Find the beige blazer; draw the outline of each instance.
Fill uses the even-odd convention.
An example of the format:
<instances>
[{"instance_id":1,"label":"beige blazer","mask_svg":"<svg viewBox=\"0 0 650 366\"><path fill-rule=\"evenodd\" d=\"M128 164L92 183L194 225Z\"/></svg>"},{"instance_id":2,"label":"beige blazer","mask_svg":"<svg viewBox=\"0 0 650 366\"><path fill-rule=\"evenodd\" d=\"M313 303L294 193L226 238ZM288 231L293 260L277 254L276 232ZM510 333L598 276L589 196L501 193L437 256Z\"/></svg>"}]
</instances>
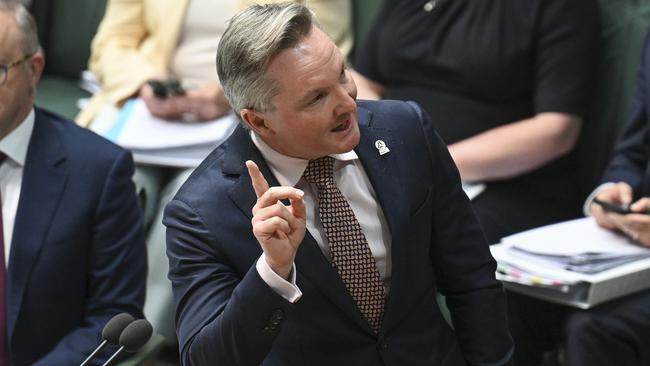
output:
<instances>
[{"instance_id":1,"label":"beige blazer","mask_svg":"<svg viewBox=\"0 0 650 366\"><path fill-rule=\"evenodd\" d=\"M189 0L109 0L104 17L92 42L89 68L97 77L103 90L93 96L88 106L75 118L80 125L87 126L106 103L110 103L120 106L129 98L135 95L143 84L148 80L167 71L177 44ZM306 4L316 13L322 26L347 56L352 47L351 0L294 0ZM282 0L259 1L247 0L238 0L238 8L242 9L254 3L276 3Z\"/></svg>"}]
</instances>

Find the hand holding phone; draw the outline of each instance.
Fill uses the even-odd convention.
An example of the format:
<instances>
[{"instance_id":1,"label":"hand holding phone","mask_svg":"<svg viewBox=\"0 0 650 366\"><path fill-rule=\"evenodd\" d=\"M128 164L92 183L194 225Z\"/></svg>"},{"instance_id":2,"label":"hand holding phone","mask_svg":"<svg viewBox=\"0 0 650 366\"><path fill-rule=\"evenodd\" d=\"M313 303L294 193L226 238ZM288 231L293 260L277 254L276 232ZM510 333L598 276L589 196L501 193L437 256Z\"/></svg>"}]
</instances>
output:
<instances>
[{"instance_id":1,"label":"hand holding phone","mask_svg":"<svg viewBox=\"0 0 650 366\"><path fill-rule=\"evenodd\" d=\"M597 198L594 198L592 202L600 206L605 211L612 212L624 215L632 213L632 212L629 207L629 205L625 206L626 205L619 205L609 202L601 200Z\"/></svg>"},{"instance_id":2,"label":"hand holding phone","mask_svg":"<svg viewBox=\"0 0 650 366\"><path fill-rule=\"evenodd\" d=\"M620 214L625 215L633 213L650 215L650 206L643 211L638 212L631 209L630 205L627 206L614 204L606 201L600 200L598 198L594 198L593 203L600 205L604 211L617 213Z\"/></svg>"},{"instance_id":3,"label":"hand holding phone","mask_svg":"<svg viewBox=\"0 0 650 366\"><path fill-rule=\"evenodd\" d=\"M147 83L151 88L155 96L162 99L169 97L176 96L184 95L185 91L181 84L177 79L173 79L159 80L152 79L147 81Z\"/></svg>"}]
</instances>

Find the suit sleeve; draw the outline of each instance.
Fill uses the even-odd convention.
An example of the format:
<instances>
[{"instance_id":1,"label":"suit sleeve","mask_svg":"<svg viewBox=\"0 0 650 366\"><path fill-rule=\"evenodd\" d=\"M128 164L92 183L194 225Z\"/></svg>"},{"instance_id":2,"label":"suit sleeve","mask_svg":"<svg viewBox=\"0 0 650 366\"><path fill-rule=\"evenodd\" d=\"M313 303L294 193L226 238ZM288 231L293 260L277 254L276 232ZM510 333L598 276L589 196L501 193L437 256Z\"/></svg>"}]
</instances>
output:
<instances>
[{"instance_id":1,"label":"suit sleeve","mask_svg":"<svg viewBox=\"0 0 650 366\"><path fill-rule=\"evenodd\" d=\"M614 151L613 157L605 171L603 182L613 182L624 181L632 186L636 196L640 196L643 181L650 155L650 121L648 121L647 83L646 74L650 67L650 60L647 56L650 52L650 32L646 37L642 58L637 78L636 87L628 115L628 119L622 135Z\"/></svg>"},{"instance_id":2,"label":"suit sleeve","mask_svg":"<svg viewBox=\"0 0 650 366\"><path fill-rule=\"evenodd\" d=\"M164 223L167 227L168 256L170 260L170 279L173 285L177 311L176 318L182 365L218 365L259 366L270 351L283 319L295 307L270 288L260 277L254 265L242 276L234 269L226 255L218 249L220 245L219 240L207 228L201 216L189 205L175 198L166 208Z\"/></svg>"},{"instance_id":3,"label":"suit sleeve","mask_svg":"<svg viewBox=\"0 0 650 366\"><path fill-rule=\"evenodd\" d=\"M433 173L433 214L434 218L431 256L439 289L446 299L452 318L457 338L464 356L470 365L508 365L514 348L507 324L505 295L501 284L495 277L496 263L493 258L469 200L462 189L459 174L445 145L433 129L428 116L414 103L410 103L417 118L421 124L431 162L430 168Z\"/></svg>"},{"instance_id":4,"label":"suit sleeve","mask_svg":"<svg viewBox=\"0 0 650 366\"><path fill-rule=\"evenodd\" d=\"M90 243L91 251L87 275L89 284L85 312L78 328L72 330L46 355L34 365L76 365L85 359L99 343L99 336L106 322L116 314L127 312L137 318L142 318L142 308L144 300L147 266L141 213L137 204L134 186L131 179L133 172L133 164L129 154L123 151L111 166L94 215L94 223L92 239ZM112 352L105 351L104 362Z\"/></svg>"}]
</instances>

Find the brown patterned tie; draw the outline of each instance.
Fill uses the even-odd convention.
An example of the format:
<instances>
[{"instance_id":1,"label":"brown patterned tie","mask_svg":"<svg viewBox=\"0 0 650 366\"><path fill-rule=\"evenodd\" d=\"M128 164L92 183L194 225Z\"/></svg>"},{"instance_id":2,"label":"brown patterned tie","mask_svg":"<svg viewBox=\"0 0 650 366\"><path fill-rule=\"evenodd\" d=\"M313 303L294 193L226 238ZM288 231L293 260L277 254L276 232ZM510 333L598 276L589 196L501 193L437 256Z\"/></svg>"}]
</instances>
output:
<instances>
[{"instance_id":1,"label":"brown patterned tie","mask_svg":"<svg viewBox=\"0 0 650 366\"><path fill-rule=\"evenodd\" d=\"M315 184L318 189L318 195L319 215L329 242L332 260L344 283L362 313L375 331L379 330L382 321L384 308L384 290L375 260L359 223L346 199L337 187L333 179L333 168L334 160L330 156L310 161L303 175L306 181Z\"/></svg>"}]
</instances>

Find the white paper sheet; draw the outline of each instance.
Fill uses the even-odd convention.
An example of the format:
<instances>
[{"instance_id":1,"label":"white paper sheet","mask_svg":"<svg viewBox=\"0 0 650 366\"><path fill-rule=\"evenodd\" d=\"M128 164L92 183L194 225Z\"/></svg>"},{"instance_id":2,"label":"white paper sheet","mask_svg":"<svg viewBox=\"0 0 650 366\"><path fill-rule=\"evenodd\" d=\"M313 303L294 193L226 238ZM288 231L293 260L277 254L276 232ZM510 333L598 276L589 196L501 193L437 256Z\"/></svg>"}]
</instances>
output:
<instances>
[{"instance_id":1,"label":"white paper sheet","mask_svg":"<svg viewBox=\"0 0 650 366\"><path fill-rule=\"evenodd\" d=\"M501 243L507 243L529 252L538 254L572 256L587 253L613 253L627 255L650 253L650 250L634 244L626 237L615 233L609 230L599 227L593 218L588 217L546 226L516 234L503 238Z\"/></svg>"},{"instance_id":2,"label":"white paper sheet","mask_svg":"<svg viewBox=\"0 0 650 366\"><path fill-rule=\"evenodd\" d=\"M105 132L104 136L109 139L126 148L142 150L147 149L162 149L209 144L225 140L237 125L238 121L233 113L217 120L197 123L189 123L181 121L169 121L157 118L151 115L143 101L138 98L129 101L121 110L116 121L112 125L110 129Z\"/></svg>"}]
</instances>

